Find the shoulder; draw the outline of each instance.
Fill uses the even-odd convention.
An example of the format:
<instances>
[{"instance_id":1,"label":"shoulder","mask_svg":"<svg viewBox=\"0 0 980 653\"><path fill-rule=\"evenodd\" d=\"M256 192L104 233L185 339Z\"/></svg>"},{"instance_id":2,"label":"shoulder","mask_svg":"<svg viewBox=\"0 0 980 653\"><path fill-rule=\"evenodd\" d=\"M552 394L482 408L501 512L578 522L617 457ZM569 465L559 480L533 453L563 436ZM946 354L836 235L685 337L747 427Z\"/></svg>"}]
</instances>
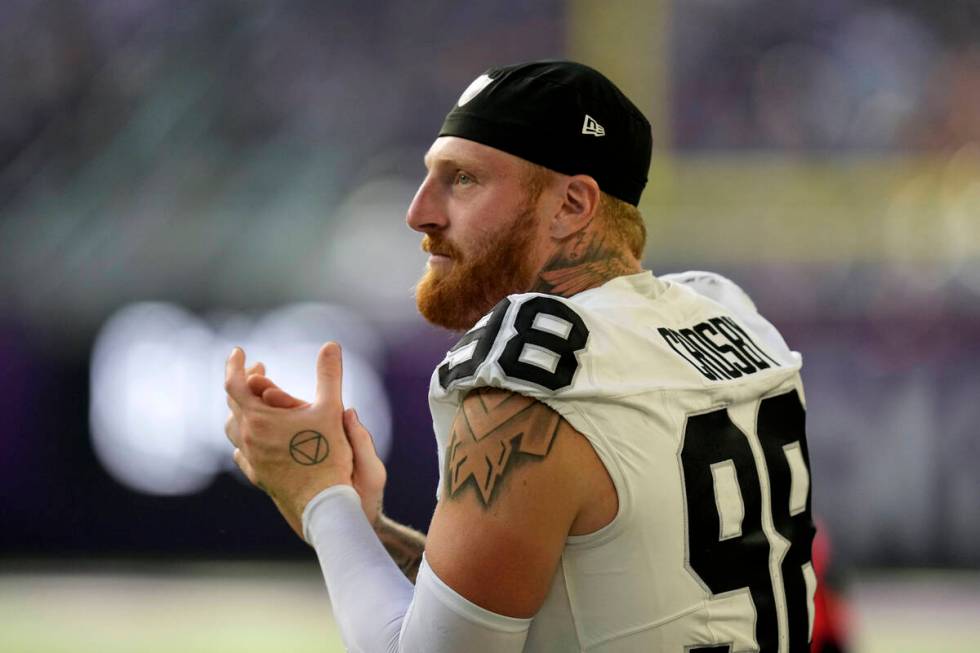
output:
<instances>
[{"instance_id":1,"label":"shoulder","mask_svg":"<svg viewBox=\"0 0 980 653\"><path fill-rule=\"evenodd\" d=\"M499 482L515 466L530 459L543 462L551 452L561 431L563 441L573 439L577 434L557 412L535 399L504 389L488 387L480 387L470 391L461 404L454 423L448 447L445 496L455 497L464 492L468 483L475 492L475 496L485 506L491 506L496 496ZM543 469L548 472L570 445L564 445L558 455L551 458Z\"/></svg>"},{"instance_id":2,"label":"shoulder","mask_svg":"<svg viewBox=\"0 0 980 653\"><path fill-rule=\"evenodd\" d=\"M658 292L652 292L662 282L639 284L642 279L627 279L565 298L535 293L512 295L504 299L457 342L438 365L430 385L430 399L433 406L457 407L468 390L483 386L504 388L539 399L554 406L567 401L579 401L578 409L589 410L592 402L676 384L692 376L657 332L657 326L685 320L685 309L708 302L695 292L678 285L683 295L682 307L672 306L681 297L668 297L661 284Z\"/></svg>"},{"instance_id":3,"label":"shoulder","mask_svg":"<svg viewBox=\"0 0 980 653\"><path fill-rule=\"evenodd\" d=\"M791 350L776 327L762 315L748 293L735 282L717 273L702 271L689 271L664 275L660 279L685 287L701 300L719 306L736 319L778 359L786 365L799 364L799 356Z\"/></svg>"},{"instance_id":4,"label":"shoulder","mask_svg":"<svg viewBox=\"0 0 980 653\"><path fill-rule=\"evenodd\" d=\"M754 303L745 290L732 280L720 274L706 271L687 271L678 273L671 273L660 276L661 280L688 288L699 296L713 301L736 313L758 313L757 309Z\"/></svg>"},{"instance_id":5,"label":"shoulder","mask_svg":"<svg viewBox=\"0 0 980 653\"><path fill-rule=\"evenodd\" d=\"M550 407L530 397L500 388L482 387L469 392L459 407L446 451L442 493L427 538L427 559L438 576L463 596L484 608L512 616L529 616L537 611L547 594L567 537L584 529L595 530L610 521L616 510L615 491L605 469L586 439Z\"/></svg>"},{"instance_id":6,"label":"shoulder","mask_svg":"<svg viewBox=\"0 0 980 653\"><path fill-rule=\"evenodd\" d=\"M507 296L473 326L451 349L435 371L442 392L449 392L457 387L461 389L481 375L488 378L472 385L495 385L533 394L537 391L554 392L572 385L579 367L579 354L588 347L591 329L586 313L567 299L535 293Z\"/></svg>"}]
</instances>

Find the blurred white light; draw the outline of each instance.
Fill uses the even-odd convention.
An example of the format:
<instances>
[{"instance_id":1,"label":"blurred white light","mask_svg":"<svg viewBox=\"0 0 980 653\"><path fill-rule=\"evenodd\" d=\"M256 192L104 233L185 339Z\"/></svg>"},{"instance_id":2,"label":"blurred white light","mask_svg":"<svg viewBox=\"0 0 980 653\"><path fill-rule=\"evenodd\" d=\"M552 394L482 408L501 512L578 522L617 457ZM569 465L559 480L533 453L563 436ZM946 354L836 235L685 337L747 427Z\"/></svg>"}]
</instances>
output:
<instances>
[{"instance_id":1,"label":"blurred white light","mask_svg":"<svg viewBox=\"0 0 980 653\"><path fill-rule=\"evenodd\" d=\"M118 481L135 490L157 495L183 495L202 490L222 471L235 469L223 430L228 411L223 390L224 362L234 345L243 345L250 365L262 360L270 378L293 395L312 400L315 387L315 355L324 341L336 340L344 347L344 405L355 407L374 437L380 456L386 457L391 443L391 420L388 401L377 368L383 356L382 345L371 329L351 311L321 304L290 305L270 313L254 323L240 315L224 315L216 328L177 306L161 303L140 303L123 308L108 320L96 339L92 357L90 415L93 449L106 470Z\"/></svg>"},{"instance_id":2,"label":"blurred white light","mask_svg":"<svg viewBox=\"0 0 980 653\"><path fill-rule=\"evenodd\" d=\"M374 179L352 192L327 226L317 283L327 285L332 296L362 313L383 322L414 320L417 316L413 288L425 269L426 256L420 249L422 235L411 230L405 223L406 211L417 188L417 183L394 177Z\"/></svg>"}]
</instances>

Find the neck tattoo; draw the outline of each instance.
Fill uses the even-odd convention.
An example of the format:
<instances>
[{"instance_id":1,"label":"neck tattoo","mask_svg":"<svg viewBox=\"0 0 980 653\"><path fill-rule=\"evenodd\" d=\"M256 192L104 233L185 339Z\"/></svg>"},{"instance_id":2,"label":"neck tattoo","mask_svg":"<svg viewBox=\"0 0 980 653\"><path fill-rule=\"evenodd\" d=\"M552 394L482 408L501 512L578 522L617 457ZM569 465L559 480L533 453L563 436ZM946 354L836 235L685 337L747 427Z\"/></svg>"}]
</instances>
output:
<instances>
[{"instance_id":1,"label":"neck tattoo","mask_svg":"<svg viewBox=\"0 0 980 653\"><path fill-rule=\"evenodd\" d=\"M531 291L551 294L567 297L591 288L596 287L615 277L640 272L639 266L629 261L619 248L613 246L605 236L594 231L591 226L568 238L559 250L546 264L537 277Z\"/></svg>"}]
</instances>

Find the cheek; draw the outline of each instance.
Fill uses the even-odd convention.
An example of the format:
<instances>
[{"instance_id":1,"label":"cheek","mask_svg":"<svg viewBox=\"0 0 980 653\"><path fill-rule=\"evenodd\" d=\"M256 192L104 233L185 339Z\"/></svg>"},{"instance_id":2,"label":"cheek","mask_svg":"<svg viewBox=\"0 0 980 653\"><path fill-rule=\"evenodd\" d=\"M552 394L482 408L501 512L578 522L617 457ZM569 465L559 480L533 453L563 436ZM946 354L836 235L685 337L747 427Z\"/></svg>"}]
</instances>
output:
<instances>
[{"instance_id":1,"label":"cheek","mask_svg":"<svg viewBox=\"0 0 980 653\"><path fill-rule=\"evenodd\" d=\"M487 245L498 240L513 228L525 228L529 225L520 224L520 215L528 208L520 202L522 195L520 191L507 192L497 189L488 189L478 196L472 196L463 201L450 203L450 228L447 235L466 255L485 250Z\"/></svg>"},{"instance_id":2,"label":"cheek","mask_svg":"<svg viewBox=\"0 0 980 653\"><path fill-rule=\"evenodd\" d=\"M495 230L495 212L489 207L478 210L474 207L468 207L468 209L459 211L451 221L451 227L447 235L458 248L465 254L472 254L475 250L479 250L488 237L492 236Z\"/></svg>"}]
</instances>

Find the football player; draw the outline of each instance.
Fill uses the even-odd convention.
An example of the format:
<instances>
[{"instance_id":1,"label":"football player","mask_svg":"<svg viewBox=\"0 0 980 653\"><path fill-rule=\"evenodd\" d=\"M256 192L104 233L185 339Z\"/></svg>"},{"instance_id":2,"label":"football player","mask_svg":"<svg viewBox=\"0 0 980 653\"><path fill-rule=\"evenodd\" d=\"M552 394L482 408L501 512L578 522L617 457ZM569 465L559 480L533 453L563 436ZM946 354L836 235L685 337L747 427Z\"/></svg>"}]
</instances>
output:
<instances>
[{"instance_id":1,"label":"football player","mask_svg":"<svg viewBox=\"0 0 980 653\"><path fill-rule=\"evenodd\" d=\"M810 482L799 359L741 289L720 275L698 272L657 277L640 266L646 231L636 206L646 182L651 152L651 126L629 99L599 71L571 62L533 62L488 70L463 92L424 158L427 172L406 215L431 257L416 292L421 315L435 324L466 332L433 372L429 400L440 459L439 499L427 537L393 523L380 512L385 470L355 412L342 406L340 347L330 342L319 351L317 397L309 403L286 394L256 366L246 373L244 352L236 348L228 360L226 386L232 413L226 427L236 461L249 479L269 493L293 528L315 548L344 641L354 651L495 652L522 651L807 652L816 584L811 558Z\"/></svg>"}]
</instances>

